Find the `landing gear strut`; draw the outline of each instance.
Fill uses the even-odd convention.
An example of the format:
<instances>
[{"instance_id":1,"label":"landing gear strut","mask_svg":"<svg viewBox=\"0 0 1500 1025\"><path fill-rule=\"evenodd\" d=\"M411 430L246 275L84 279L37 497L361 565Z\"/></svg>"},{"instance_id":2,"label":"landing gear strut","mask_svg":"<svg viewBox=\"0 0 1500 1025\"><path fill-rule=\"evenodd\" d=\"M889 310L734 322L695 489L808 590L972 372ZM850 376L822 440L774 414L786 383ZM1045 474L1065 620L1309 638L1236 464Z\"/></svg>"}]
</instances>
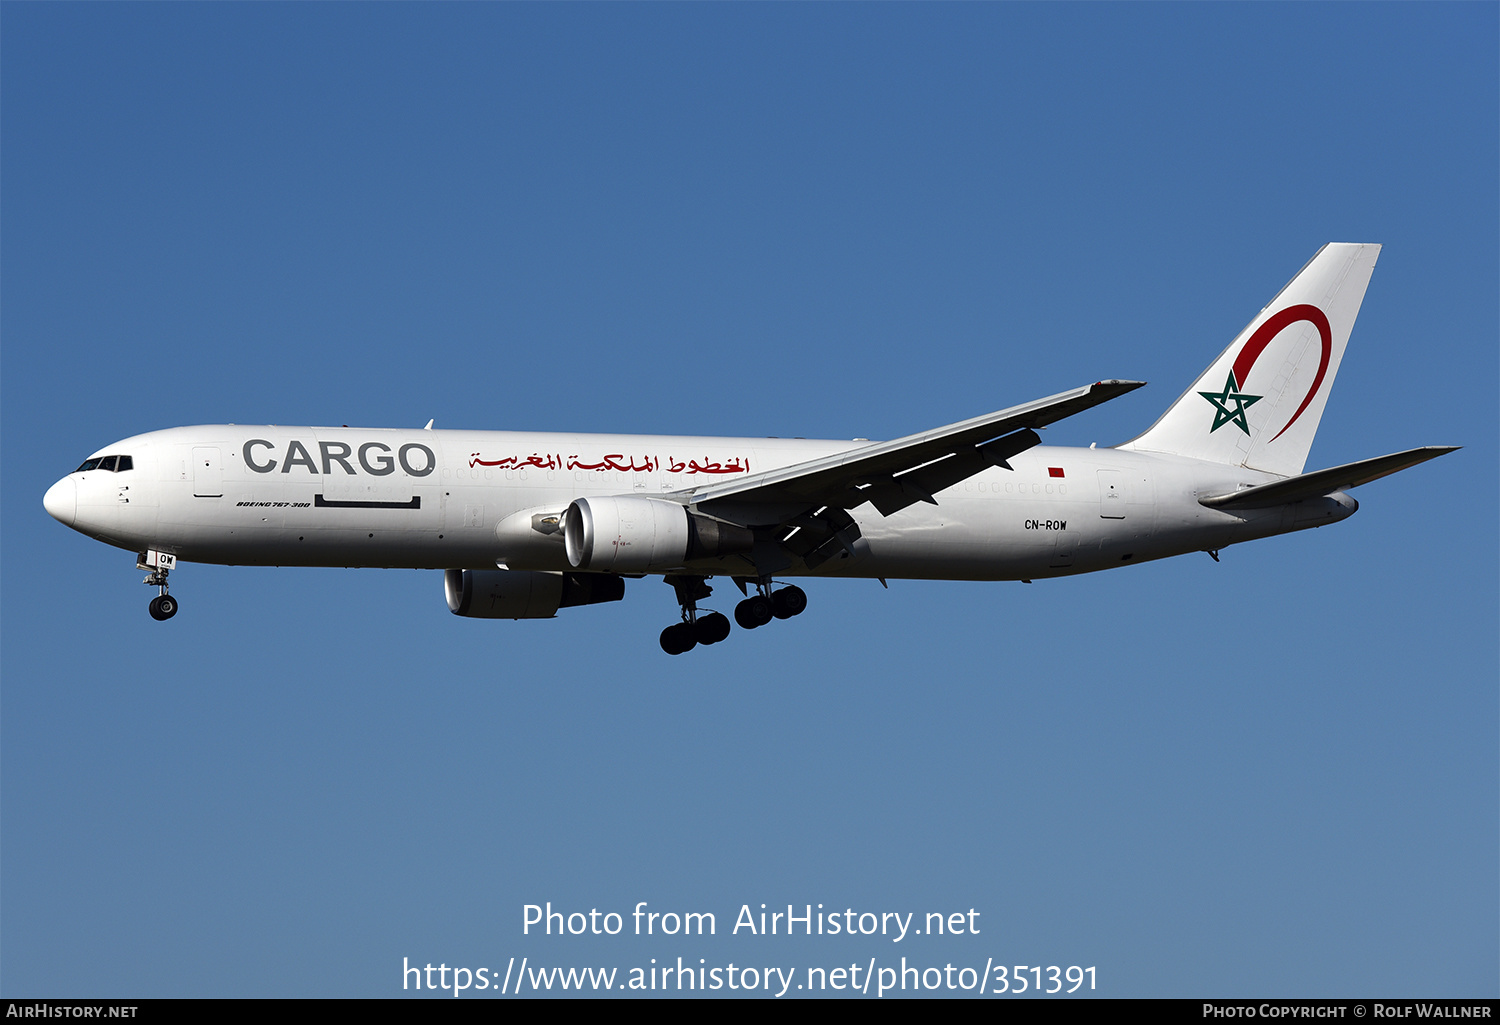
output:
<instances>
[{"instance_id":1,"label":"landing gear strut","mask_svg":"<svg viewBox=\"0 0 1500 1025\"><path fill-rule=\"evenodd\" d=\"M159 588L159 592L148 604L148 612L154 620L163 621L171 618L178 612L179 602L168 593L168 578L170 570L175 567L175 556L167 553L149 551L139 556L137 568L151 571L142 583Z\"/></svg>"},{"instance_id":2,"label":"landing gear strut","mask_svg":"<svg viewBox=\"0 0 1500 1025\"><path fill-rule=\"evenodd\" d=\"M717 643L727 638L731 630L728 618L718 612L698 613L697 602L710 596L712 591L702 576L666 576L665 581L673 586L682 611L682 621L663 630L660 637L661 648L667 653L673 655L685 653L699 644L709 645Z\"/></svg>"}]
</instances>

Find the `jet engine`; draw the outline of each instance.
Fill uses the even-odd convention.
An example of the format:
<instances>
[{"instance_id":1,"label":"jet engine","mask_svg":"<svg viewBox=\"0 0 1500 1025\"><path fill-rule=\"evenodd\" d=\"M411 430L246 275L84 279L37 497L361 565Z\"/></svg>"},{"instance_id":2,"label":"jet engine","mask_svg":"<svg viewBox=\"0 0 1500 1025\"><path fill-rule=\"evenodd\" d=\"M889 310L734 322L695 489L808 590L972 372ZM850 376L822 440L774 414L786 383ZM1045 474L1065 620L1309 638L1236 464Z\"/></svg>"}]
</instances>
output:
<instances>
[{"instance_id":1,"label":"jet engine","mask_svg":"<svg viewBox=\"0 0 1500 1025\"><path fill-rule=\"evenodd\" d=\"M448 607L456 615L473 618L517 619L553 618L559 608L621 600L624 595L624 580L618 576L595 573L580 574L556 572L495 570L450 570L445 571L445 589Z\"/></svg>"},{"instance_id":2,"label":"jet engine","mask_svg":"<svg viewBox=\"0 0 1500 1025\"><path fill-rule=\"evenodd\" d=\"M569 564L575 568L620 573L646 573L672 569L688 561L749 552L755 541L750 529L691 512L677 502L634 496L579 498L569 505L563 516L564 543Z\"/></svg>"}]
</instances>

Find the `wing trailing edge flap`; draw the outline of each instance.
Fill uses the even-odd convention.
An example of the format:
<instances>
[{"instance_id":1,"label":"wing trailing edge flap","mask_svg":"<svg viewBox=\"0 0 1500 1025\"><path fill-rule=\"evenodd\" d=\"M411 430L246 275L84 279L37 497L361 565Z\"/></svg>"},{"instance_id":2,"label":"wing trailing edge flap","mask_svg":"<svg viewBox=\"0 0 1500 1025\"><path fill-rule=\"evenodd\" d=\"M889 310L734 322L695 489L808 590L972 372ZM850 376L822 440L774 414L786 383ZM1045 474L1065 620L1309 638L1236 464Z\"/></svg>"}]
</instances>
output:
<instances>
[{"instance_id":1,"label":"wing trailing edge flap","mask_svg":"<svg viewBox=\"0 0 1500 1025\"><path fill-rule=\"evenodd\" d=\"M824 518L833 510L850 510L870 501L885 516L920 501L936 504L933 495L993 465L1009 469L1007 460L1040 442L1036 430L1143 386L1143 381L1108 380L892 441L876 443L744 478L672 496L706 512L723 514L741 522L792 525L799 514L820 509ZM824 544L841 544L836 535Z\"/></svg>"},{"instance_id":2,"label":"wing trailing edge flap","mask_svg":"<svg viewBox=\"0 0 1500 1025\"><path fill-rule=\"evenodd\" d=\"M1427 446L1299 475L1232 493L1201 497L1200 504L1217 509L1258 508L1285 504L1324 496L1375 480L1456 450L1459 446Z\"/></svg>"},{"instance_id":3,"label":"wing trailing edge flap","mask_svg":"<svg viewBox=\"0 0 1500 1025\"><path fill-rule=\"evenodd\" d=\"M883 515L888 516L918 501L936 505L935 494L993 466L1010 470L1009 459L1040 443L1041 437L1031 428L1024 428L981 445L966 447L914 468L854 486L850 495L850 509L863 500L870 501Z\"/></svg>"}]
</instances>

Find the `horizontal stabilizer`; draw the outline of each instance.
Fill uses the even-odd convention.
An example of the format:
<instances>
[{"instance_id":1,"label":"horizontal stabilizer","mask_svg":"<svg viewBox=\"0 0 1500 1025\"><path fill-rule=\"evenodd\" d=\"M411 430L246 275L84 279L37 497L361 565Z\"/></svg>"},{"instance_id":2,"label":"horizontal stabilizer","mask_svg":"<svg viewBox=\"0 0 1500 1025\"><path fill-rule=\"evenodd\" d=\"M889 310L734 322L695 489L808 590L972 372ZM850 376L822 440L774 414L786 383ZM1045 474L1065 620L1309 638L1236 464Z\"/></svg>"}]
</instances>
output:
<instances>
[{"instance_id":1,"label":"horizontal stabilizer","mask_svg":"<svg viewBox=\"0 0 1500 1025\"><path fill-rule=\"evenodd\" d=\"M1200 498L1200 505L1218 509L1254 508L1281 505L1324 496L1375 480L1456 450L1459 446L1428 446L1368 459L1296 476L1231 493Z\"/></svg>"}]
</instances>

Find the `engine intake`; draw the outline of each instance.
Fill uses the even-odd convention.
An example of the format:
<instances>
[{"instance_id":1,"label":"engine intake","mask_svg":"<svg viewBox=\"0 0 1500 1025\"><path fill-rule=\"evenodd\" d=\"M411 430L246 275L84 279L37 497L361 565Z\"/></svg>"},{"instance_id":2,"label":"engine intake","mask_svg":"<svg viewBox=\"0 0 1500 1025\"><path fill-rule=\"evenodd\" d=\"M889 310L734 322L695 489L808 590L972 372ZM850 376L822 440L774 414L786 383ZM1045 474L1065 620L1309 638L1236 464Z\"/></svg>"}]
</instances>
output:
<instances>
[{"instance_id":1,"label":"engine intake","mask_svg":"<svg viewBox=\"0 0 1500 1025\"><path fill-rule=\"evenodd\" d=\"M565 511L562 524L567 558L573 568L620 573L641 573L667 570L695 560L749 552L754 544L753 532L744 527L691 512L676 502L632 496L611 496L576 499Z\"/></svg>"}]
</instances>

